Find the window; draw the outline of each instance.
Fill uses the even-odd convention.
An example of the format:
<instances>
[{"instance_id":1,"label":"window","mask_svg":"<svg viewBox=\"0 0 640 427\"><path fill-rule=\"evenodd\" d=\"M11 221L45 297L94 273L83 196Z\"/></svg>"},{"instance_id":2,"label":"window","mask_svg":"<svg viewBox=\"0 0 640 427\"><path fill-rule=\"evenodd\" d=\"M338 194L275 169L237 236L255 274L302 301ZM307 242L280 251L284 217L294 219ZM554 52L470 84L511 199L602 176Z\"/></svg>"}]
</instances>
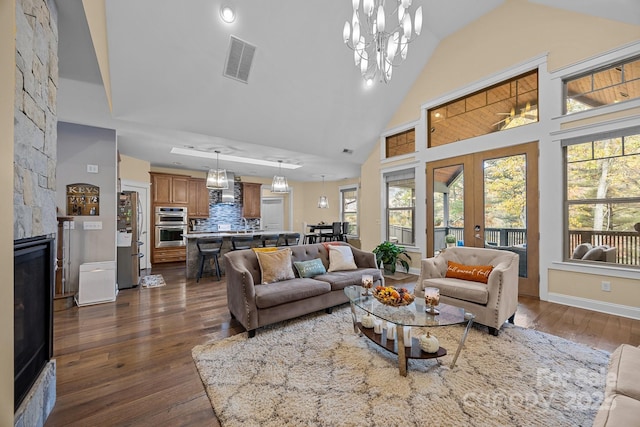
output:
<instances>
[{"instance_id":1,"label":"window","mask_svg":"<svg viewBox=\"0 0 640 427\"><path fill-rule=\"evenodd\" d=\"M428 130L427 135L428 147L435 147L528 124L538 122L538 71L534 70L482 90L428 110Z\"/></svg>"},{"instance_id":2,"label":"window","mask_svg":"<svg viewBox=\"0 0 640 427\"><path fill-rule=\"evenodd\" d=\"M386 158L415 152L415 128L410 130L393 135L386 138L385 143Z\"/></svg>"},{"instance_id":3,"label":"window","mask_svg":"<svg viewBox=\"0 0 640 427\"><path fill-rule=\"evenodd\" d=\"M585 141L586 136L563 142L565 152L567 240L566 258L608 262L632 266L640 266L640 183L640 127L597 136ZM602 253L594 251L587 257L578 249L578 245L586 244L603 249ZM582 252L589 248L582 245Z\"/></svg>"},{"instance_id":4,"label":"window","mask_svg":"<svg viewBox=\"0 0 640 427\"><path fill-rule=\"evenodd\" d=\"M564 81L565 114L569 114L640 97L640 58L627 59L628 60L601 68Z\"/></svg>"},{"instance_id":5,"label":"window","mask_svg":"<svg viewBox=\"0 0 640 427\"><path fill-rule=\"evenodd\" d=\"M345 188L340 190L341 208L341 221L349 223L347 234L350 236L358 236L358 194L356 186L351 188Z\"/></svg>"},{"instance_id":6,"label":"window","mask_svg":"<svg viewBox=\"0 0 640 427\"><path fill-rule=\"evenodd\" d=\"M387 233L386 240L403 245L415 245L415 179L414 170L409 170L391 174L385 176L387 200Z\"/></svg>"}]
</instances>

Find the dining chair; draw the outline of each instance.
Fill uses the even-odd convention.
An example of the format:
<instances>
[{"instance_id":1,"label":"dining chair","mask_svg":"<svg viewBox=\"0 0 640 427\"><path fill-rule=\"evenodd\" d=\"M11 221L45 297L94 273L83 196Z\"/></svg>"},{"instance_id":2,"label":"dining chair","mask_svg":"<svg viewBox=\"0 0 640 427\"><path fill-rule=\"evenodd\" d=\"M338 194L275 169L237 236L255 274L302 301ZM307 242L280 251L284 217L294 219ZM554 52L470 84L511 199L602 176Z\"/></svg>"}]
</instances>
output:
<instances>
[{"instance_id":1,"label":"dining chair","mask_svg":"<svg viewBox=\"0 0 640 427\"><path fill-rule=\"evenodd\" d=\"M342 229L340 239L341 240L346 242L348 240L347 237L347 236L349 232L349 222L343 222L342 225Z\"/></svg>"},{"instance_id":2,"label":"dining chair","mask_svg":"<svg viewBox=\"0 0 640 427\"><path fill-rule=\"evenodd\" d=\"M340 222L333 222L332 224L332 228L330 233L325 233L323 236L323 240L326 241L334 241L341 240L342 228L342 223Z\"/></svg>"}]
</instances>

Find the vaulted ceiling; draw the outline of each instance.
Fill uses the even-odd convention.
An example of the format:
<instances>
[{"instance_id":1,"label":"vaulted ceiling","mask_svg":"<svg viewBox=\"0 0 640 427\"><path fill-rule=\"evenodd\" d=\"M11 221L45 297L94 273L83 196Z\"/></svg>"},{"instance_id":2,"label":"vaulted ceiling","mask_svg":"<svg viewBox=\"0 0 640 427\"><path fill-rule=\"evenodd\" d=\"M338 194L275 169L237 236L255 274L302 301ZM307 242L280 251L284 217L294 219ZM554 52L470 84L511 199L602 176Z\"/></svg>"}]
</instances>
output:
<instances>
[{"instance_id":1,"label":"vaulted ceiling","mask_svg":"<svg viewBox=\"0 0 640 427\"><path fill-rule=\"evenodd\" d=\"M58 120L116 129L119 149L122 154L148 161L155 166L202 170L215 165L213 160L170 153L172 147L221 152L225 154L299 164L301 168L286 173L289 179L302 181L319 180L322 174L331 180L360 176L360 165L366 160L388 123L440 41L502 4L505 0L412 0L423 6L424 22L422 34L410 46L407 60L393 72L392 82L366 88L353 62L353 54L342 42L342 27L352 12L351 0L287 0L262 1L238 0L225 2L235 8L237 18L233 24L224 24L219 17L220 0L137 0L105 2L109 84L105 89L81 0L56 0L59 18L59 67ZM640 25L637 0L564 0L561 7L556 0L528 0L538 3ZM248 84L223 77L223 71L231 35L254 45L256 50ZM276 170L270 167L228 162L221 166L240 175L271 176ZM111 108L106 93L110 94Z\"/></svg>"}]
</instances>

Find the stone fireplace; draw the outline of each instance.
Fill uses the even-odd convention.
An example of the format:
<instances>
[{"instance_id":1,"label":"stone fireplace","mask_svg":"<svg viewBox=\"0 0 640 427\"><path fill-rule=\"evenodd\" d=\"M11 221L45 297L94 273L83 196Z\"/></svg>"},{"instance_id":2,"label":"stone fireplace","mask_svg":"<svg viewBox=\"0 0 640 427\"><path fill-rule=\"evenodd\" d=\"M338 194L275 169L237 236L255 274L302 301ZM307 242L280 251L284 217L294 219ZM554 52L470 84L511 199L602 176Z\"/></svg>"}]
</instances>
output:
<instances>
[{"instance_id":1,"label":"stone fireplace","mask_svg":"<svg viewBox=\"0 0 640 427\"><path fill-rule=\"evenodd\" d=\"M54 0L16 0L16 52L14 138L14 248L31 241L43 240L35 246L49 246L55 238L57 227L55 195L56 185L57 118L56 101L58 82L58 42L57 11ZM35 371L36 378L28 380L28 385L14 398L22 400L15 413L15 426L42 426L55 403L55 360L48 360L41 366L26 368ZM26 342L16 342L25 338L27 324L20 319L24 314L18 300L14 312L14 356L18 357ZM48 326L42 324L46 319L37 319L39 334ZM40 284L43 291L46 287L48 273L44 273ZM13 279L20 280L20 272L17 266ZM43 359L43 354L35 354L35 359ZM52 346L51 340L44 346Z\"/></svg>"}]
</instances>

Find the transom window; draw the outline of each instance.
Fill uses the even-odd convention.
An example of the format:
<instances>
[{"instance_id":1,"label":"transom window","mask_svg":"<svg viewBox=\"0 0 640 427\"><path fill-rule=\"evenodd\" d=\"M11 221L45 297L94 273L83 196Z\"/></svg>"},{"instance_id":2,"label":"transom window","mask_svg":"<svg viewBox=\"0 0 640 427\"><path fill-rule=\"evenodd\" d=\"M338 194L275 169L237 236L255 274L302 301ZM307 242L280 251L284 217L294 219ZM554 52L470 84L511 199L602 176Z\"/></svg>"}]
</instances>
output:
<instances>
[{"instance_id":1,"label":"transom window","mask_svg":"<svg viewBox=\"0 0 640 427\"><path fill-rule=\"evenodd\" d=\"M509 129L538 121L538 71L534 70L482 90L428 110L428 118L427 135L428 147L433 147Z\"/></svg>"},{"instance_id":2,"label":"transom window","mask_svg":"<svg viewBox=\"0 0 640 427\"><path fill-rule=\"evenodd\" d=\"M640 174L640 128L629 131L620 131L607 135L599 136L590 141L585 142L583 138L573 141L562 141L565 148L566 184L567 250L566 259L585 261L600 261L640 267Z\"/></svg>"},{"instance_id":3,"label":"transom window","mask_svg":"<svg viewBox=\"0 0 640 427\"><path fill-rule=\"evenodd\" d=\"M640 97L640 58L636 57L631 59L591 71L587 73L564 81L565 114L575 113Z\"/></svg>"},{"instance_id":4,"label":"transom window","mask_svg":"<svg viewBox=\"0 0 640 427\"><path fill-rule=\"evenodd\" d=\"M386 139L385 149L387 158L415 152L415 129L411 129L388 137Z\"/></svg>"}]
</instances>

